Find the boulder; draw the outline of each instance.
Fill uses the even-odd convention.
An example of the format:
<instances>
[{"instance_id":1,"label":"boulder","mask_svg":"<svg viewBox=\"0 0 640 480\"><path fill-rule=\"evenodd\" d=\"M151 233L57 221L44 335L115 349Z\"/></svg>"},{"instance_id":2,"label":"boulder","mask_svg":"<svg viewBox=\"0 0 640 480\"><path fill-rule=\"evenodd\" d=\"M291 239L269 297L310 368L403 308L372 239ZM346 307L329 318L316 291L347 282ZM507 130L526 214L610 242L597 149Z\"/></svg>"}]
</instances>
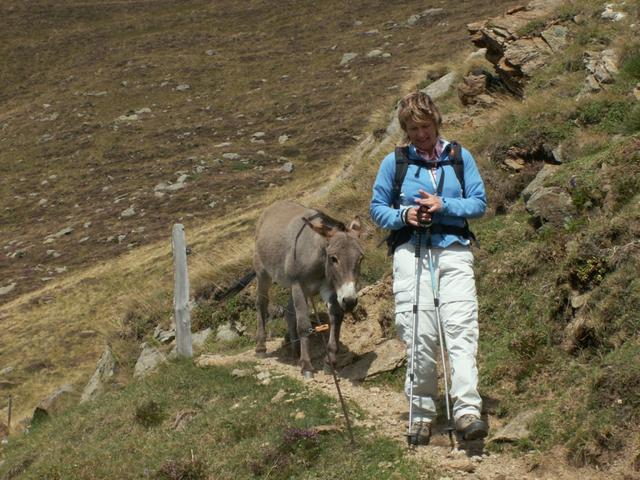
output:
<instances>
[{"instance_id":1,"label":"boulder","mask_svg":"<svg viewBox=\"0 0 640 480\"><path fill-rule=\"evenodd\" d=\"M450 72L429 85L423 89L421 91L429 95L434 100L443 96L450 90L456 78L456 74L454 72Z\"/></svg>"},{"instance_id":2,"label":"boulder","mask_svg":"<svg viewBox=\"0 0 640 480\"><path fill-rule=\"evenodd\" d=\"M544 187L546 181L557 173L559 167L555 165L545 164L532 181L525 188L521 193L522 196L525 203L528 202L532 195Z\"/></svg>"},{"instance_id":3,"label":"boulder","mask_svg":"<svg viewBox=\"0 0 640 480\"><path fill-rule=\"evenodd\" d=\"M496 432L491 438L491 442L517 442L528 438L530 434L529 426L532 421L539 412L535 410L522 412L518 415L506 425Z\"/></svg>"},{"instance_id":4,"label":"boulder","mask_svg":"<svg viewBox=\"0 0 640 480\"><path fill-rule=\"evenodd\" d=\"M80 403L92 400L98 397L104 390L104 384L115 375L115 360L112 352L110 346L107 345L98 362L96 370L85 387L81 396Z\"/></svg>"},{"instance_id":5,"label":"boulder","mask_svg":"<svg viewBox=\"0 0 640 480\"><path fill-rule=\"evenodd\" d=\"M145 343L142 346L142 352L137 361L134 370L133 378L141 378L146 376L155 371L160 364L166 362L166 356L156 348Z\"/></svg>"},{"instance_id":6,"label":"boulder","mask_svg":"<svg viewBox=\"0 0 640 480\"><path fill-rule=\"evenodd\" d=\"M476 97L487 92L487 84L488 86L487 76L482 72L473 72L463 78L463 83L458 85L458 97L463 105L469 105L477 103Z\"/></svg>"},{"instance_id":7,"label":"boulder","mask_svg":"<svg viewBox=\"0 0 640 480\"><path fill-rule=\"evenodd\" d=\"M70 384L65 384L41 401L35 409L32 418L32 424L37 423L50 417L60 413L71 406L76 402L77 398L73 388Z\"/></svg>"},{"instance_id":8,"label":"boulder","mask_svg":"<svg viewBox=\"0 0 640 480\"><path fill-rule=\"evenodd\" d=\"M216 340L226 342L231 341L239 337L238 333L227 323L219 326L216 335Z\"/></svg>"},{"instance_id":9,"label":"boulder","mask_svg":"<svg viewBox=\"0 0 640 480\"><path fill-rule=\"evenodd\" d=\"M560 227L564 225L566 221L576 214L576 210L568 193L561 188L557 187L544 187L535 191L526 203L526 209L530 214L538 219L542 223L547 222L555 226Z\"/></svg>"},{"instance_id":10,"label":"boulder","mask_svg":"<svg viewBox=\"0 0 640 480\"><path fill-rule=\"evenodd\" d=\"M406 356L406 349L404 344L399 339L393 339L385 340L376 346L373 351L367 353L354 363L343 368L339 374L343 377L352 380L360 381L384 372L392 371L399 367L404 363Z\"/></svg>"}]
</instances>

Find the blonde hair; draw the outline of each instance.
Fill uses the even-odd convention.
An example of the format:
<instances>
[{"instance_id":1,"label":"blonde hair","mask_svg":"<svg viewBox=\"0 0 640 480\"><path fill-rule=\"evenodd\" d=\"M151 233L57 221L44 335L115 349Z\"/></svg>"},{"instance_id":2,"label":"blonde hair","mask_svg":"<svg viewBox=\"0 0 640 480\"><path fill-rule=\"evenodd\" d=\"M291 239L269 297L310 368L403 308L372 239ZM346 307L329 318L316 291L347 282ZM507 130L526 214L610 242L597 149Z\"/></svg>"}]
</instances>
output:
<instances>
[{"instance_id":1,"label":"blonde hair","mask_svg":"<svg viewBox=\"0 0 640 480\"><path fill-rule=\"evenodd\" d=\"M398 119L401 127L405 133L405 142L410 141L406 135L406 124L409 119L419 123L425 122L430 120L434 122L436 126L436 131L438 135L442 122L442 117L439 110L429 95L421 91L417 91L409 94L402 98L398 105Z\"/></svg>"}]
</instances>

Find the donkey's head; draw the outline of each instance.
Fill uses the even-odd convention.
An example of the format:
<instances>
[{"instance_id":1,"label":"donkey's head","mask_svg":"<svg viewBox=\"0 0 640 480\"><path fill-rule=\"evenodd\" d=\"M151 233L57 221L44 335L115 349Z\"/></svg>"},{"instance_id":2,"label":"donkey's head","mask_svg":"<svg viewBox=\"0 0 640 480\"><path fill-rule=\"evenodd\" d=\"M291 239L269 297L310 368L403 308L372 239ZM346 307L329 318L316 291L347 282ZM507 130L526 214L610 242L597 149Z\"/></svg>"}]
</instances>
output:
<instances>
[{"instance_id":1,"label":"donkey's head","mask_svg":"<svg viewBox=\"0 0 640 480\"><path fill-rule=\"evenodd\" d=\"M318 218L304 220L313 230L327 238L325 272L326 278L335 290L340 307L347 312L353 310L357 303L357 291L356 286L360 271L360 264L364 255L364 252L358 240L361 230L361 224L357 216L348 226L323 215Z\"/></svg>"}]
</instances>

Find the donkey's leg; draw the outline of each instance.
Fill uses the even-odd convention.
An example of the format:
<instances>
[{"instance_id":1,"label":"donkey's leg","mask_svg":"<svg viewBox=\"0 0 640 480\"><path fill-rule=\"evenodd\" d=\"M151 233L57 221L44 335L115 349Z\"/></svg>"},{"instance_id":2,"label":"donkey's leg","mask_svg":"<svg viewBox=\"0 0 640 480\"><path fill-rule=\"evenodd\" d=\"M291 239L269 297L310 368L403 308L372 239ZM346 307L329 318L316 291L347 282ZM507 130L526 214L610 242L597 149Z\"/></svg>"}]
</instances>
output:
<instances>
[{"instance_id":1,"label":"donkey's leg","mask_svg":"<svg viewBox=\"0 0 640 480\"><path fill-rule=\"evenodd\" d=\"M300 357L300 347L299 336L297 331L297 327L296 312L292 293L290 291L288 303L285 313L285 319L286 317L288 331L291 348L292 357L296 359Z\"/></svg>"},{"instance_id":2,"label":"donkey's leg","mask_svg":"<svg viewBox=\"0 0 640 480\"><path fill-rule=\"evenodd\" d=\"M256 299L257 321L256 346L255 352L258 354L266 354L266 333L265 326L268 316L269 289L271 285L272 281L270 277L266 271L258 271L256 274Z\"/></svg>"},{"instance_id":3,"label":"donkey's leg","mask_svg":"<svg viewBox=\"0 0 640 480\"><path fill-rule=\"evenodd\" d=\"M334 296L328 304L330 321L330 333L327 348L327 357L324 361L335 367L336 365L336 358L339 348L339 343L340 331L344 315L344 312L336 298Z\"/></svg>"},{"instance_id":4,"label":"donkey's leg","mask_svg":"<svg viewBox=\"0 0 640 480\"><path fill-rule=\"evenodd\" d=\"M309 337L311 326L306 297L300 285L296 283L292 285L291 292L295 309L296 315L297 332L300 342L300 363L303 375L307 378L313 377L313 368L311 362L309 350Z\"/></svg>"}]
</instances>

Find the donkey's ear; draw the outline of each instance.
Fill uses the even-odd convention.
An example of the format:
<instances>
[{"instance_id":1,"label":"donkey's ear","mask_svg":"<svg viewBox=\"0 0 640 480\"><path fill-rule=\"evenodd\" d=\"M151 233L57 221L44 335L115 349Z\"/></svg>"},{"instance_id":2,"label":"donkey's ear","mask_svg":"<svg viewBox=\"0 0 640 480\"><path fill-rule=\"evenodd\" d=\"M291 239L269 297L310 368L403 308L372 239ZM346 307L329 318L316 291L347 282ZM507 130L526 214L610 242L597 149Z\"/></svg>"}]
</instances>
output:
<instances>
[{"instance_id":1,"label":"donkey's ear","mask_svg":"<svg viewBox=\"0 0 640 480\"><path fill-rule=\"evenodd\" d=\"M347 228L347 233L351 236L356 237L354 238L359 238L362 232L362 226L359 215L358 217L357 215L350 223Z\"/></svg>"},{"instance_id":2,"label":"donkey's ear","mask_svg":"<svg viewBox=\"0 0 640 480\"><path fill-rule=\"evenodd\" d=\"M319 234L327 238L331 237L335 234L337 230L325 224L321 218L308 219L303 216L303 221L314 231Z\"/></svg>"}]
</instances>

